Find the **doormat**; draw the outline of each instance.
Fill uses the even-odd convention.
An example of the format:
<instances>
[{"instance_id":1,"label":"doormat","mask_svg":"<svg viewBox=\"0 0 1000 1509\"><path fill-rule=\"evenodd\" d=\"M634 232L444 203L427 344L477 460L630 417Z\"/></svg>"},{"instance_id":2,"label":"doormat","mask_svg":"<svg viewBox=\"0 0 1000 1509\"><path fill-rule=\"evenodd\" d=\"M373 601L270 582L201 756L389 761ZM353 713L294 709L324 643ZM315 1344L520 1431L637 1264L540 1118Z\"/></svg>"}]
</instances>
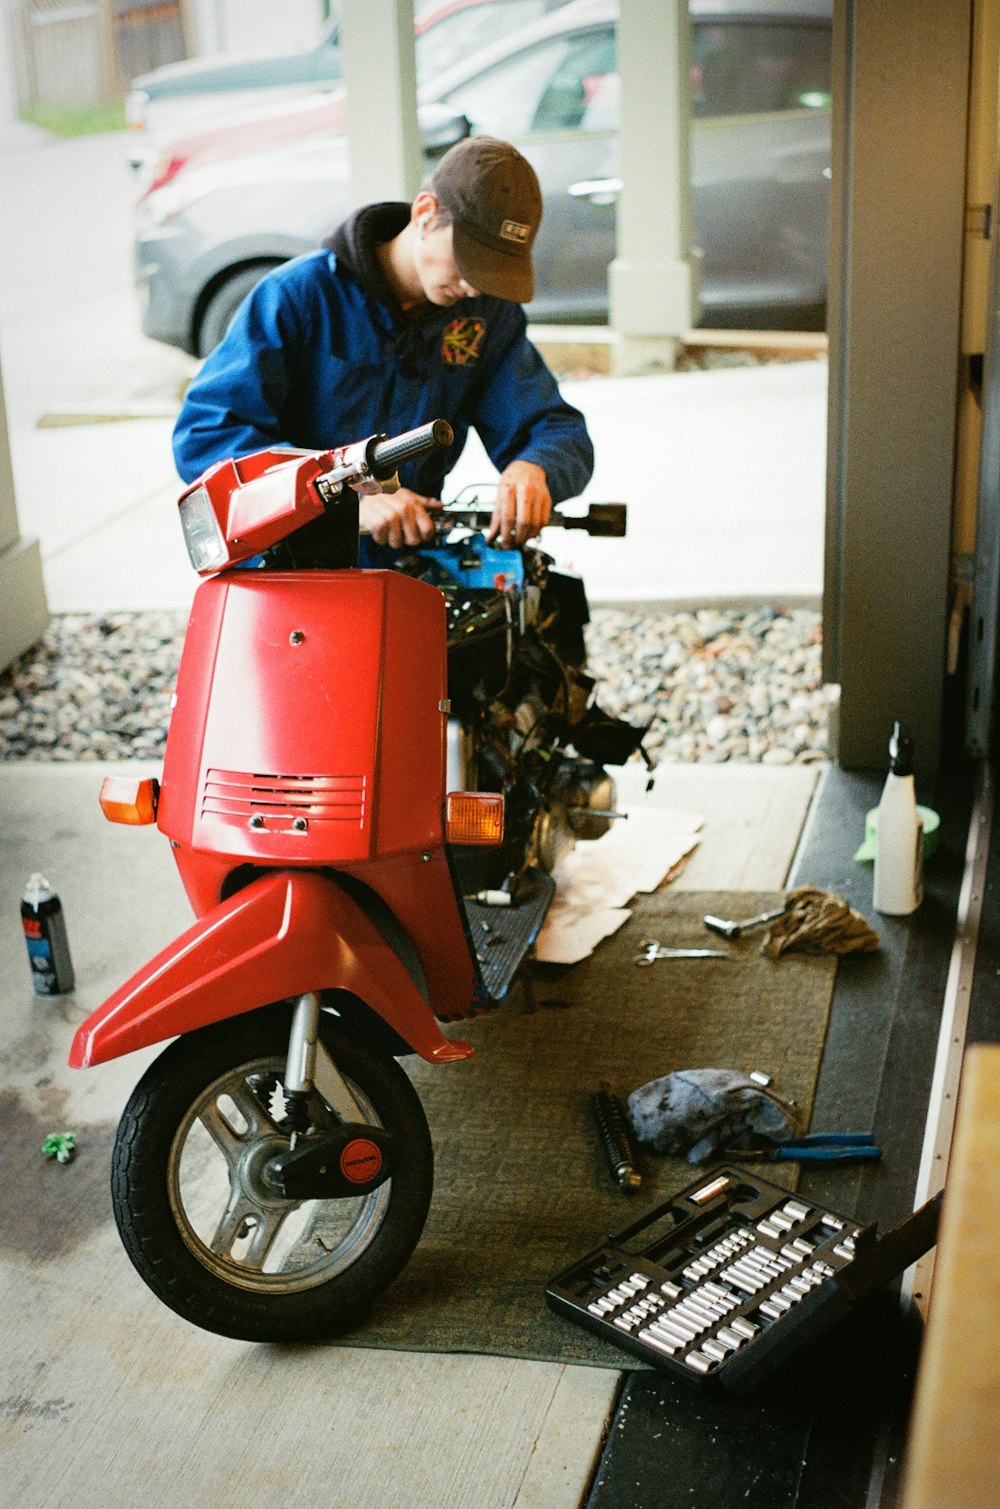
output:
<instances>
[{"instance_id":1,"label":"doormat","mask_svg":"<svg viewBox=\"0 0 1000 1509\"><path fill-rule=\"evenodd\" d=\"M808 1122L825 1035L836 967L833 957L786 956L777 963L760 954L761 932L727 945L703 928L705 913L741 918L783 904L782 893L665 891L637 898L631 919L589 957L570 968L535 967L535 1011L517 985L499 1012L448 1028L450 1034L474 1043L473 1059L437 1067L411 1057L403 1061L426 1108L435 1148L435 1191L424 1235L407 1267L358 1328L340 1340L343 1345L440 1352L466 1352L619 1368L638 1366L632 1358L547 1309L545 1281L602 1239L699 1175L690 1164L636 1148L642 1188L627 1195L611 1179L591 1109L591 1097L604 1080L623 1098L640 1085L675 1070L706 1067L765 1071ZM634 965L641 938L669 945L726 948L733 959L661 960L646 968ZM794 1189L798 1167L783 1162L758 1169L765 1177Z\"/></svg>"}]
</instances>

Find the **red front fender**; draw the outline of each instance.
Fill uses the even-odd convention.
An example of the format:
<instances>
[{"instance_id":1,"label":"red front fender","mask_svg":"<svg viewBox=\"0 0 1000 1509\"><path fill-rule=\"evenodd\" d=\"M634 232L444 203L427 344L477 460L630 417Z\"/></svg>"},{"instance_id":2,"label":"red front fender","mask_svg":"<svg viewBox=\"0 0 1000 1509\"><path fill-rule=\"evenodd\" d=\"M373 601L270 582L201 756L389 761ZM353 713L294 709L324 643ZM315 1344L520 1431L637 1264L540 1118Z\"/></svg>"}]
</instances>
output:
<instances>
[{"instance_id":1,"label":"red front fender","mask_svg":"<svg viewBox=\"0 0 1000 1509\"><path fill-rule=\"evenodd\" d=\"M286 871L260 879L208 913L134 975L84 1021L74 1037L69 1058L70 1067L88 1067L266 1004L311 991L342 988L361 998L425 1059L441 1063L470 1056L471 1046L445 1037L406 969L359 907L333 882L314 872Z\"/></svg>"}]
</instances>

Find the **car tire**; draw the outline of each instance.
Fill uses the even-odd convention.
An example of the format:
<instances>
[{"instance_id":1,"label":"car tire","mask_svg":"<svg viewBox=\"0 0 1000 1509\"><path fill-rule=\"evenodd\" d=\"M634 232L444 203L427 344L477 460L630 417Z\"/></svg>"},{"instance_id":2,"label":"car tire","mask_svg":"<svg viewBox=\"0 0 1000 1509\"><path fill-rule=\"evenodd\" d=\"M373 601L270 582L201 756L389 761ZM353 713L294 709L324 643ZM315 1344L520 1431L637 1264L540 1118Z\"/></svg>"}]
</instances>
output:
<instances>
[{"instance_id":1,"label":"car tire","mask_svg":"<svg viewBox=\"0 0 1000 1509\"><path fill-rule=\"evenodd\" d=\"M204 307L199 321L197 333L197 355L201 358L207 357L226 335L236 312L246 297L266 273L279 264L274 262L263 262L244 267L215 288Z\"/></svg>"}]
</instances>

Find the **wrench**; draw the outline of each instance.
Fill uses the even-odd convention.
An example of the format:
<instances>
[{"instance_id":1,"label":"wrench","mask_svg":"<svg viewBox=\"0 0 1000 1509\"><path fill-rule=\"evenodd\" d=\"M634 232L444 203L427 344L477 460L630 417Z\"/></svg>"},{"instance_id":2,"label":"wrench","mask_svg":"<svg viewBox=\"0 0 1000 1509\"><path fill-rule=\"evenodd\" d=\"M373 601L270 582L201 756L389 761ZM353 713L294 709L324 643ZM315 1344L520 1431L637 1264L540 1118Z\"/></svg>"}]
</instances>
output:
<instances>
[{"instance_id":1,"label":"wrench","mask_svg":"<svg viewBox=\"0 0 1000 1509\"><path fill-rule=\"evenodd\" d=\"M784 915L788 907L784 906L744 919L736 920L720 918L712 915L706 915L703 919L704 926L709 930L728 940L738 939L744 932L763 925Z\"/></svg>"},{"instance_id":2,"label":"wrench","mask_svg":"<svg viewBox=\"0 0 1000 1509\"><path fill-rule=\"evenodd\" d=\"M661 959L700 958L725 958L729 959L734 956L727 951L695 948L675 948L662 946L657 940L640 939L640 953L633 959L636 966L647 967Z\"/></svg>"}]
</instances>

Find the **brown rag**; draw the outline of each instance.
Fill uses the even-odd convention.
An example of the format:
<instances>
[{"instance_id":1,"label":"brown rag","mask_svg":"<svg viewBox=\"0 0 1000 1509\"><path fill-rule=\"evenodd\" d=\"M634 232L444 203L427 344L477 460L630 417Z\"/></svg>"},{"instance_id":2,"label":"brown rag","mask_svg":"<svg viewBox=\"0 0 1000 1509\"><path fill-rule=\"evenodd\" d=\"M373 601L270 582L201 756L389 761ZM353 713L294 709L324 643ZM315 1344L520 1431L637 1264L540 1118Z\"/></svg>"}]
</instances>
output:
<instances>
[{"instance_id":1,"label":"brown rag","mask_svg":"<svg viewBox=\"0 0 1000 1509\"><path fill-rule=\"evenodd\" d=\"M807 885L787 893L785 913L768 928L760 951L777 960L786 952L844 955L857 952L872 952L879 947L879 938L864 917L850 907L844 897Z\"/></svg>"}]
</instances>

